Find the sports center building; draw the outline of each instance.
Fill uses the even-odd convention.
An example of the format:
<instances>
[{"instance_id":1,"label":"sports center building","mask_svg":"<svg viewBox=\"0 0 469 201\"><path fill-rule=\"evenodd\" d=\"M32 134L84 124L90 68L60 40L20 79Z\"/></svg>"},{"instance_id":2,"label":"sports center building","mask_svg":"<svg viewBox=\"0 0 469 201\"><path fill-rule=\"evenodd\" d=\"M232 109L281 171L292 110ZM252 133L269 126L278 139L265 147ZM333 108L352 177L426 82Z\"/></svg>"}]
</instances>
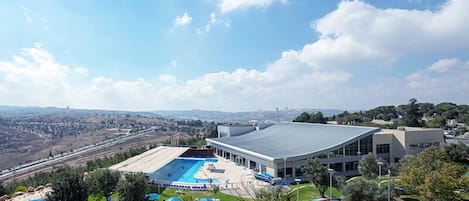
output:
<instances>
[{"instance_id":1,"label":"sports center building","mask_svg":"<svg viewBox=\"0 0 469 201\"><path fill-rule=\"evenodd\" d=\"M216 155L232 161L239 165L261 172L265 172L278 177L284 177L286 171L286 177L298 177L302 176L301 168L306 164L308 159L315 157L319 158L322 163L335 170L335 175L348 176L358 175L358 163L364 155L371 153L390 162L396 162L407 154L415 154L430 146L438 146L445 141L442 129L430 129L401 127L395 130L390 130L371 127L325 124L299 123L287 122L289 123L278 123L265 128L218 126L219 138L205 139Z\"/></svg>"}]
</instances>

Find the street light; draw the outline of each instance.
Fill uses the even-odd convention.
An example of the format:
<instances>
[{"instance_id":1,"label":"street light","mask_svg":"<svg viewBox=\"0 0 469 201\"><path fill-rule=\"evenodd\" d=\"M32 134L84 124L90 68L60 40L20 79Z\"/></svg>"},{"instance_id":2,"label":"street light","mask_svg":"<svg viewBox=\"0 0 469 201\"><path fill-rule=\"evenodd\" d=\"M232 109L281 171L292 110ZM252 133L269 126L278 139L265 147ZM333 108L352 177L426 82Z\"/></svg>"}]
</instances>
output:
<instances>
[{"instance_id":1,"label":"street light","mask_svg":"<svg viewBox=\"0 0 469 201\"><path fill-rule=\"evenodd\" d=\"M299 201L299 194L300 196L299 191L299 182L301 182L301 179L297 178L298 179L295 179L296 184L297 182L297 201Z\"/></svg>"},{"instance_id":2,"label":"street light","mask_svg":"<svg viewBox=\"0 0 469 201\"><path fill-rule=\"evenodd\" d=\"M286 157L282 159L284 159L284 180L286 180L286 162L287 158Z\"/></svg>"},{"instance_id":3,"label":"street light","mask_svg":"<svg viewBox=\"0 0 469 201\"><path fill-rule=\"evenodd\" d=\"M379 167L379 179L381 176L381 168L384 163L382 161L378 161L377 163Z\"/></svg>"},{"instance_id":4,"label":"street light","mask_svg":"<svg viewBox=\"0 0 469 201\"><path fill-rule=\"evenodd\" d=\"M329 197L329 200L332 201L332 176L334 172L334 170L329 168L328 170L330 177L329 181L330 179Z\"/></svg>"},{"instance_id":5,"label":"street light","mask_svg":"<svg viewBox=\"0 0 469 201\"><path fill-rule=\"evenodd\" d=\"M391 184L390 183L391 176L391 172L388 168L388 201L391 201L391 195L390 188Z\"/></svg>"}]
</instances>

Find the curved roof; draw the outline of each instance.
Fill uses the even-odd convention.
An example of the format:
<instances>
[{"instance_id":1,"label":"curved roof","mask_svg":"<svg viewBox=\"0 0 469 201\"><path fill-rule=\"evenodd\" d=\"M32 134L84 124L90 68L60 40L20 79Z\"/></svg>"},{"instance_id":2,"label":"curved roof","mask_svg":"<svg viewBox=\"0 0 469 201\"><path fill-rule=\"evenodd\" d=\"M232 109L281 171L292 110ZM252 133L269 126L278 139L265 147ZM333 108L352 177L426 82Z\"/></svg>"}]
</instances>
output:
<instances>
[{"instance_id":1,"label":"curved roof","mask_svg":"<svg viewBox=\"0 0 469 201\"><path fill-rule=\"evenodd\" d=\"M359 138L370 135L378 131L380 128L324 124L302 123L278 123L267 128L260 130L253 131L241 136L207 139L210 143L234 148L242 152L253 153L264 158L272 160L300 156L324 151L342 145Z\"/></svg>"}]
</instances>

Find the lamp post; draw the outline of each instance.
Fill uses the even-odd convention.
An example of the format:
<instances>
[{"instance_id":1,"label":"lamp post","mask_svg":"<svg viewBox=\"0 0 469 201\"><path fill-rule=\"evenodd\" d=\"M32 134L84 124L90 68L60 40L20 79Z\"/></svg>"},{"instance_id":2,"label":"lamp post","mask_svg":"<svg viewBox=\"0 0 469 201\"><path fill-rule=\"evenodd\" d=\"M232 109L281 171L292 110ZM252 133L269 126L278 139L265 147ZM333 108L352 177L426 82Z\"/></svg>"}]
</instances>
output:
<instances>
[{"instance_id":1,"label":"lamp post","mask_svg":"<svg viewBox=\"0 0 469 201\"><path fill-rule=\"evenodd\" d=\"M299 201L299 194L300 196L299 189L299 182L301 182L301 179L297 178L298 179L295 179L296 184L297 182L297 201Z\"/></svg>"},{"instance_id":2,"label":"lamp post","mask_svg":"<svg viewBox=\"0 0 469 201\"><path fill-rule=\"evenodd\" d=\"M282 159L284 159L284 180L286 180L286 162L287 158L286 157Z\"/></svg>"},{"instance_id":3,"label":"lamp post","mask_svg":"<svg viewBox=\"0 0 469 201\"><path fill-rule=\"evenodd\" d=\"M391 193L390 189L391 183L390 182L391 176L391 172L388 168L388 201L391 201Z\"/></svg>"},{"instance_id":4,"label":"lamp post","mask_svg":"<svg viewBox=\"0 0 469 201\"><path fill-rule=\"evenodd\" d=\"M332 201L332 176L334 172L334 170L329 168L328 170L330 177L329 181L330 179L329 197L329 200Z\"/></svg>"},{"instance_id":5,"label":"lamp post","mask_svg":"<svg viewBox=\"0 0 469 201\"><path fill-rule=\"evenodd\" d=\"M384 163L380 161L377 162L377 163L379 167L379 179L381 176L381 168Z\"/></svg>"}]
</instances>

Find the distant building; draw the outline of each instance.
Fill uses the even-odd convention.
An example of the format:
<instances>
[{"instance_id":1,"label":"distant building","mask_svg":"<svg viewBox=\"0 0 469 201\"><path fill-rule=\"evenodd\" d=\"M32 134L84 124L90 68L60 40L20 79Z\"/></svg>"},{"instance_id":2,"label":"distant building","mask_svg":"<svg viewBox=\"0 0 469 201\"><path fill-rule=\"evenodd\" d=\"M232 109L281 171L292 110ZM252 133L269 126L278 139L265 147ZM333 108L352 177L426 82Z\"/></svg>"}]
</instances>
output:
<instances>
[{"instance_id":1,"label":"distant building","mask_svg":"<svg viewBox=\"0 0 469 201\"><path fill-rule=\"evenodd\" d=\"M302 176L301 168L307 163L307 159L314 157L320 158L322 163L335 170L337 175L349 176L358 175L358 163L363 156L371 152L390 162L396 162L407 154L415 154L430 146L438 146L444 142L443 130L439 129L405 128L400 128L396 130L383 130L373 127L302 123L279 123L263 129L234 128L230 129L224 127L219 128L219 138L205 139L212 147L215 154L245 167L262 172L266 172L279 177L284 177L286 171L287 177L298 177Z\"/></svg>"}]
</instances>

